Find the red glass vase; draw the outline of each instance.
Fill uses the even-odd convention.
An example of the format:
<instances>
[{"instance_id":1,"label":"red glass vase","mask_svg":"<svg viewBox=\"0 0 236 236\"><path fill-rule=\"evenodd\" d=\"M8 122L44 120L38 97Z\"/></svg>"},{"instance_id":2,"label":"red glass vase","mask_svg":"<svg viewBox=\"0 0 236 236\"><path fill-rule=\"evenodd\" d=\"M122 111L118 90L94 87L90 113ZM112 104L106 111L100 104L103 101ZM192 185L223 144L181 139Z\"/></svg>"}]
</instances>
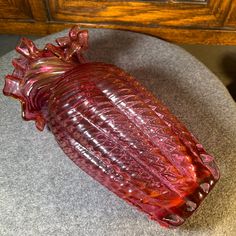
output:
<instances>
[{"instance_id":1,"label":"red glass vase","mask_svg":"<svg viewBox=\"0 0 236 236\"><path fill-rule=\"evenodd\" d=\"M83 170L118 196L147 214L162 225L168 227L181 225L197 208L219 178L219 172L211 155L207 154L203 147L178 119L156 98L133 77L114 65L97 62L88 62L83 58L83 53L88 47L87 41L88 31L80 31L77 25L70 30L68 37L64 37L56 39L57 45L48 44L40 51L31 40L23 38L16 50L21 56L13 60L14 70L12 75L6 75L4 94L19 99L22 105L22 115L25 120L34 120L38 129L42 131L45 125L51 130L60 146L68 157Z\"/></svg>"}]
</instances>

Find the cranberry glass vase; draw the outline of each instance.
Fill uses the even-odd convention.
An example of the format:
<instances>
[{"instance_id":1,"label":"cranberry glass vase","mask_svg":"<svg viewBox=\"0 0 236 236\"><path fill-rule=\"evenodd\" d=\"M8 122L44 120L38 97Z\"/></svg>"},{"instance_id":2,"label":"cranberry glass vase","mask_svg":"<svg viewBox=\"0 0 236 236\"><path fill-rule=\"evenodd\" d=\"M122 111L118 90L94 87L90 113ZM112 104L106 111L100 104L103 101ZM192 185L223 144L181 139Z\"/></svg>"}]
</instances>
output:
<instances>
[{"instance_id":1,"label":"cranberry glass vase","mask_svg":"<svg viewBox=\"0 0 236 236\"><path fill-rule=\"evenodd\" d=\"M133 77L114 65L97 62L88 62L83 58L83 53L87 48L88 32L76 26L70 30L68 37L64 37L56 39L57 45L48 44L40 51L31 40L23 38L16 50L21 56L13 60L14 70L12 75L6 75L4 94L19 99L22 105L22 115L25 120L34 120L38 129L42 131L45 125L51 130L60 146L68 157L83 170L118 196L147 214L162 225L168 227L181 225L196 209L215 184L219 177L219 172L211 155L207 154L203 147L178 119L156 98Z\"/></svg>"}]
</instances>

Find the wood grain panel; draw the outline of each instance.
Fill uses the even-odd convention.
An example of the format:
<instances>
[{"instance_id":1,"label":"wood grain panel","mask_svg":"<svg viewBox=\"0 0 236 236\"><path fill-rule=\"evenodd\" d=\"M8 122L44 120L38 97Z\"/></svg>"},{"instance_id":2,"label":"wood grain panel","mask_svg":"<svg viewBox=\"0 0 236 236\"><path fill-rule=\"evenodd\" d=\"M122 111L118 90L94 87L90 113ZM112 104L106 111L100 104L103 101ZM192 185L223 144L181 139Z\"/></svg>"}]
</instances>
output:
<instances>
[{"instance_id":1,"label":"wood grain panel","mask_svg":"<svg viewBox=\"0 0 236 236\"><path fill-rule=\"evenodd\" d=\"M236 25L236 1L232 1L230 7L229 6L229 11L227 16L225 20L225 24L223 25L228 26L235 27Z\"/></svg>"},{"instance_id":2,"label":"wood grain panel","mask_svg":"<svg viewBox=\"0 0 236 236\"><path fill-rule=\"evenodd\" d=\"M48 18L47 13L46 5L44 1L42 0L28 0L29 2L29 3L33 17L34 20L41 21L47 21Z\"/></svg>"},{"instance_id":3,"label":"wood grain panel","mask_svg":"<svg viewBox=\"0 0 236 236\"><path fill-rule=\"evenodd\" d=\"M175 1L169 1L165 3L161 3L158 1L105 1L89 0L82 0L78 1L74 0L69 0L65 1L61 0L50 0L49 3L50 11L54 20L59 21L66 21L86 23L99 23L126 24L137 26L146 26L157 27L161 26L192 27L203 27L207 28L210 26L219 26L223 23L212 13L212 9L208 6L206 1L190 1L187 3L182 3ZM194 2L196 4L189 4Z\"/></svg>"},{"instance_id":4,"label":"wood grain panel","mask_svg":"<svg viewBox=\"0 0 236 236\"><path fill-rule=\"evenodd\" d=\"M215 16L219 23L219 26L223 26L227 17L227 16L229 12L232 1L233 0L214 0L209 2L209 7L211 10L213 15Z\"/></svg>"},{"instance_id":5,"label":"wood grain panel","mask_svg":"<svg viewBox=\"0 0 236 236\"><path fill-rule=\"evenodd\" d=\"M3 19L24 19L22 20L32 19L32 15L29 2L27 1L29 0L9 0L11 1L5 0L0 0L0 18Z\"/></svg>"}]
</instances>

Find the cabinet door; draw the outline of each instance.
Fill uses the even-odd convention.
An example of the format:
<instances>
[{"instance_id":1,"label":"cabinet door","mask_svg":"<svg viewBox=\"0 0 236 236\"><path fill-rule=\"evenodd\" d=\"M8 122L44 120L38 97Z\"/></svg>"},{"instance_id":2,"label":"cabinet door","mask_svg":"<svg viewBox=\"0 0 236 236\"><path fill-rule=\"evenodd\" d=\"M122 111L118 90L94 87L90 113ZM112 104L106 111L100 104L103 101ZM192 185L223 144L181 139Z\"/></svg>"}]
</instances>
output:
<instances>
[{"instance_id":1,"label":"cabinet door","mask_svg":"<svg viewBox=\"0 0 236 236\"><path fill-rule=\"evenodd\" d=\"M177 42L198 43L219 43L236 42L236 23L235 16L236 12L235 1L227 0L139 0L99 0L50 0L48 5L52 21L69 22L77 22L98 27L105 27L123 29L128 29L136 31L148 33L154 35ZM229 29L227 26L234 27Z\"/></svg>"}]
</instances>

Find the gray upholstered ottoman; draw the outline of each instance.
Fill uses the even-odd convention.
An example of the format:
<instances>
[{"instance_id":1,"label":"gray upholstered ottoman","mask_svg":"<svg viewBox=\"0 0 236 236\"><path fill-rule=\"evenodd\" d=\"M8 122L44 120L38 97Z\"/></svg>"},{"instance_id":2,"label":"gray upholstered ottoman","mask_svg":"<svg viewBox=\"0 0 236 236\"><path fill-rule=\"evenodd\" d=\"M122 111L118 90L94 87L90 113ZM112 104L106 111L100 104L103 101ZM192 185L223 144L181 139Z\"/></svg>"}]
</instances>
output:
<instances>
[{"instance_id":1,"label":"gray upholstered ottoman","mask_svg":"<svg viewBox=\"0 0 236 236\"><path fill-rule=\"evenodd\" d=\"M236 105L220 81L204 66L189 54L178 47L158 39L140 34L112 30L90 29L90 43L89 58L94 61L102 61L115 64L126 70L135 76L169 106L173 113L177 115L200 140L210 153L214 154L221 171L221 179L209 196L194 215L189 219L185 225L175 230L164 229L130 206L100 185L84 173L65 156L50 133L46 131L41 133L37 131L33 123L21 121L19 103L0 94L0 231L0 235L64 235L114 236L175 235L236 235ZM16 55L13 51L0 59L1 89L4 82L4 75L12 72L11 59ZM66 34L62 32L38 40L36 45L41 46L57 37Z\"/></svg>"}]
</instances>

